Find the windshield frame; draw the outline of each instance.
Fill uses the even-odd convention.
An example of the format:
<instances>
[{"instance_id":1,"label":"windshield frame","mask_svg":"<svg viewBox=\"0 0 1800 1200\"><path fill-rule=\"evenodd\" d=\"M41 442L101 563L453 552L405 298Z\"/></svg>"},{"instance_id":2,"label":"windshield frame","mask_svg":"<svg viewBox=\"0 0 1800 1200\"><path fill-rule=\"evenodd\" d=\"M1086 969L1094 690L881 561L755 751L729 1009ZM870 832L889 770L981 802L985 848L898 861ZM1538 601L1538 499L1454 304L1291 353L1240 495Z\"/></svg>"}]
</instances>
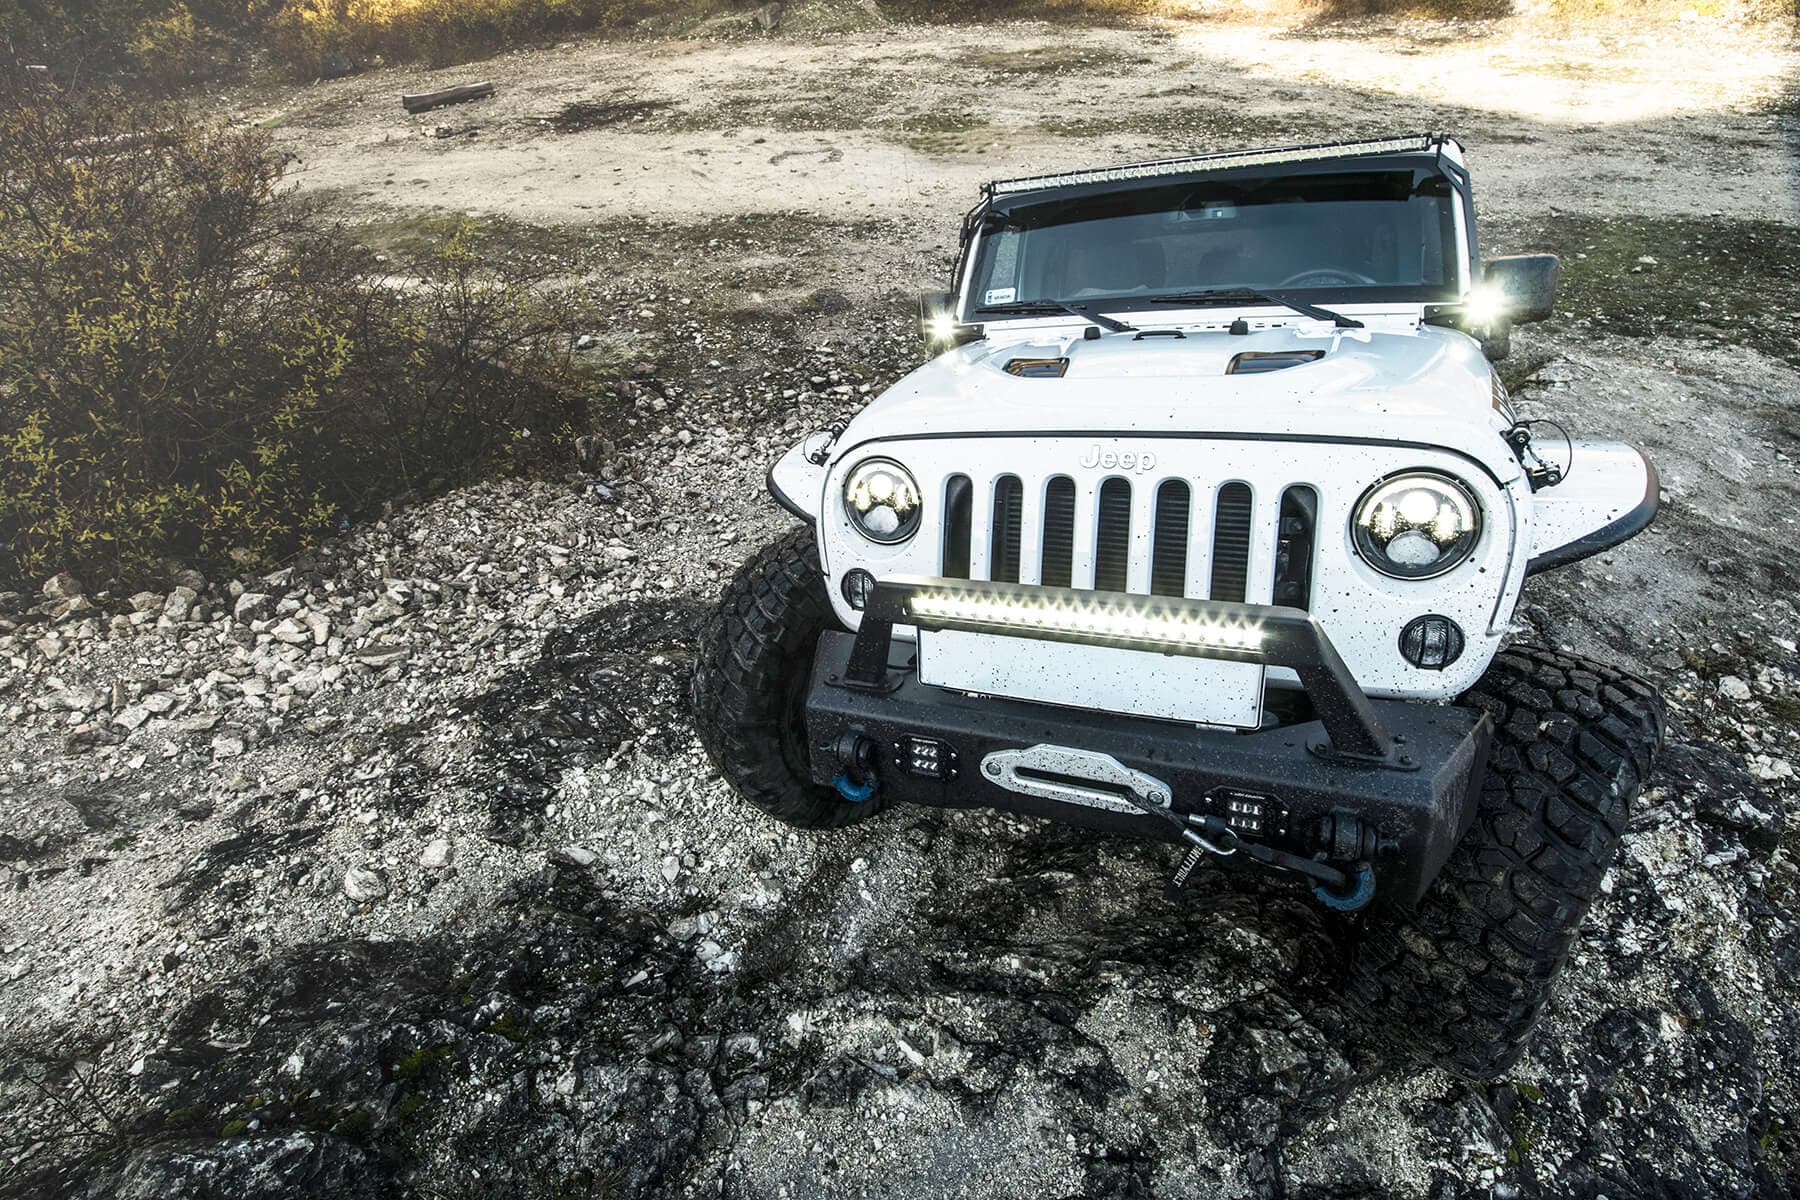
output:
<instances>
[{"instance_id":1,"label":"windshield frame","mask_svg":"<svg viewBox=\"0 0 1800 1200\"><path fill-rule=\"evenodd\" d=\"M965 218L966 235L957 264L958 321L972 326L1006 322L1066 322L1080 318L1050 314L1001 314L980 312L975 282L998 221L1014 211L1047 204L1215 182L1255 183L1301 177L1412 171L1442 178L1449 185L1453 243L1443 262L1450 279L1440 285L1361 285L1278 289L1281 295L1345 311L1410 310L1459 301L1479 278L1478 249L1468 171L1450 156L1426 153L1389 154L1290 164L1201 171L1128 182L1113 181L986 197ZM1147 293L1115 296L1083 296L1074 302L1105 312L1142 312L1150 309L1173 316L1183 307ZM1216 312L1280 309L1282 305L1248 300L1217 304L1197 303L1192 307ZM1219 285L1197 281L1164 293L1201 291ZM1018 300L1069 298L1020 296Z\"/></svg>"}]
</instances>

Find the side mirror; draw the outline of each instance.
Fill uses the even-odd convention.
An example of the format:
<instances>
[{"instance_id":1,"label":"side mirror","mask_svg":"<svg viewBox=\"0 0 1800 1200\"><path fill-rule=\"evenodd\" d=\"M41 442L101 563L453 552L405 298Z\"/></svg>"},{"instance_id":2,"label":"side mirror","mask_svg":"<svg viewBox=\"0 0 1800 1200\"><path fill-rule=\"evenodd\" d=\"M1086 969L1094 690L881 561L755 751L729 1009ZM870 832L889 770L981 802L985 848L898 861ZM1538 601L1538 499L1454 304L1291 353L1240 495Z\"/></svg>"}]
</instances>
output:
<instances>
[{"instance_id":1,"label":"side mirror","mask_svg":"<svg viewBox=\"0 0 1800 1200\"><path fill-rule=\"evenodd\" d=\"M931 349L940 350L954 343L956 334L955 301L954 294L949 292L921 292L918 298L918 316L920 332Z\"/></svg>"},{"instance_id":2,"label":"side mirror","mask_svg":"<svg viewBox=\"0 0 1800 1200\"><path fill-rule=\"evenodd\" d=\"M1510 355L1511 322L1502 318L1486 328L1475 332L1484 357L1490 361L1501 361Z\"/></svg>"},{"instance_id":3,"label":"side mirror","mask_svg":"<svg viewBox=\"0 0 1800 1200\"><path fill-rule=\"evenodd\" d=\"M1485 266L1484 281L1487 286L1497 290L1503 298L1505 315L1512 324L1524 324L1543 320L1553 315L1556 276L1559 268L1559 258L1551 254L1508 256L1489 260Z\"/></svg>"}]
</instances>

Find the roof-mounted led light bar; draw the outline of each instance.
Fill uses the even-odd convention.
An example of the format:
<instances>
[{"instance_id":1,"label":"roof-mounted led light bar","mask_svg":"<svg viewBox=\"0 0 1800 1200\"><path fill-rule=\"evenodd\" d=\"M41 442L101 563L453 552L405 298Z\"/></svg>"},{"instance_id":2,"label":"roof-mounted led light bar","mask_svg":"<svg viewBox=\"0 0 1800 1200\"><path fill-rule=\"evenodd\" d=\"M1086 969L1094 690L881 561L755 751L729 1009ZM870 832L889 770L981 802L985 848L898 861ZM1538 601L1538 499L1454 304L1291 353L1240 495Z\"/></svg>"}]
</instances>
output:
<instances>
[{"instance_id":1,"label":"roof-mounted led light bar","mask_svg":"<svg viewBox=\"0 0 1800 1200\"><path fill-rule=\"evenodd\" d=\"M1436 151L1447 139L1447 134L1423 133L1400 137L1346 141L1245 151L1228 151L1112 167L1025 177L991 182L983 189L992 197L1053 188L1138 180L1173 175L1183 175L1244 167L1396 153L1420 153Z\"/></svg>"}]
</instances>

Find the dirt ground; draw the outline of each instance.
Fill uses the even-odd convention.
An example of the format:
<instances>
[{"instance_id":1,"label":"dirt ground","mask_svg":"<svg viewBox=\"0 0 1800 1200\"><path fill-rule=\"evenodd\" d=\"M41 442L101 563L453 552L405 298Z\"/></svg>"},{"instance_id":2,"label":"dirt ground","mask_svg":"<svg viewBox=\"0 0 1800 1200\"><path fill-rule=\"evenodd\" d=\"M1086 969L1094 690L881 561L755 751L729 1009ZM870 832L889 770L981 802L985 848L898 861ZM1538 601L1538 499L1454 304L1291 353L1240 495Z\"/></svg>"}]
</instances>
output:
<instances>
[{"instance_id":1,"label":"dirt ground","mask_svg":"<svg viewBox=\"0 0 1800 1200\"><path fill-rule=\"evenodd\" d=\"M1800 784L1800 571L1800 230L1795 41L1700 20L1646 27L1435 23L893 26L869 5L792 5L774 35L736 18L679 40L570 43L438 72L389 68L312 86L244 87L198 100L218 118L265 124L311 189L377 248L400 252L468 213L496 251L560 254L612 307L590 350L622 413L582 477L478 486L368 522L269 579L194 580L68 612L39 597L0 598L0 883L0 1196L270 1196L1757 1196L1800 1189ZM1673 737L1545 1022L1508 1080L1483 1086L1387 1064L1342 1004L1332 931L1292 888L1201 879L1184 905L1161 899L1170 851L987 814L900 812L845 832L803 838L750 813L711 772L692 734L685 687L696 625L729 572L788 522L761 490L773 456L917 365L907 298L948 271L957 219L985 178L1215 148L1424 128L1457 132L1470 152L1489 254L1552 248L1566 260L1557 320L1522 330L1502 371L1527 413L1643 445L1663 475L1664 511L1649 534L1529 585L1517 635L1614 660L1653 679L1669 699ZM397 94L483 77L495 98L408 118Z\"/></svg>"},{"instance_id":2,"label":"dirt ground","mask_svg":"<svg viewBox=\"0 0 1800 1200\"><path fill-rule=\"evenodd\" d=\"M1369 23L1313 30L1196 23L1079 30L1047 25L882 28L810 38L565 45L443 71L387 71L307 87L221 96L220 115L272 125L305 187L331 190L354 205L435 206L555 223L650 217L683 222L774 211L909 219L908 253L930 253L985 179L1248 144L1277 144L1425 128L1454 130L1476 154L1490 211L1754 217L1793 213L1796 198L1778 104L1795 59L1791 45L1760 32L1685 25L1557 31L1539 26ZM497 82L493 100L409 117L395 97L479 77ZM586 106L588 119L557 120L571 106Z\"/></svg>"}]
</instances>

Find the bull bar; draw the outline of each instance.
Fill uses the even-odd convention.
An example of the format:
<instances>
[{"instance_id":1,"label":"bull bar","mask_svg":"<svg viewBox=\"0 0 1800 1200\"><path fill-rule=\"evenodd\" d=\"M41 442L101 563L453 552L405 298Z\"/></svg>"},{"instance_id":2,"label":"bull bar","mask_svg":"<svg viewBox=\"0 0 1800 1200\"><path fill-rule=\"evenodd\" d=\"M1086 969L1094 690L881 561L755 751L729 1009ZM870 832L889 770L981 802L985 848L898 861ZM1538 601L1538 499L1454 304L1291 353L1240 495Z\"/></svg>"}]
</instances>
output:
<instances>
[{"instance_id":1,"label":"bull bar","mask_svg":"<svg viewBox=\"0 0 1800 1200\"><path fill-rule=\"evenodd\" d=\"M814 779L832 784L851 771L896 800L952 807L992 807L1175 841L1182 820L1223 830L1274 853L1373 869L1385 903L1413 903L1425 890L1473 819L1476 781L1485 764L1491 732L1486 715L1466 707L1370 698L1361 690L1315 617L1295 608L904 575L881 580L870 592L857 633L827 632L819 641L805 712ZM912 642L893 636L898 625L1216 658L1292 669L1310 701L1311 719L1252 730L1233 730L966 693L921 683ZM1048 767L1015 777L1011 767L1035 754Z\"/></svg>"}]
</instances>

